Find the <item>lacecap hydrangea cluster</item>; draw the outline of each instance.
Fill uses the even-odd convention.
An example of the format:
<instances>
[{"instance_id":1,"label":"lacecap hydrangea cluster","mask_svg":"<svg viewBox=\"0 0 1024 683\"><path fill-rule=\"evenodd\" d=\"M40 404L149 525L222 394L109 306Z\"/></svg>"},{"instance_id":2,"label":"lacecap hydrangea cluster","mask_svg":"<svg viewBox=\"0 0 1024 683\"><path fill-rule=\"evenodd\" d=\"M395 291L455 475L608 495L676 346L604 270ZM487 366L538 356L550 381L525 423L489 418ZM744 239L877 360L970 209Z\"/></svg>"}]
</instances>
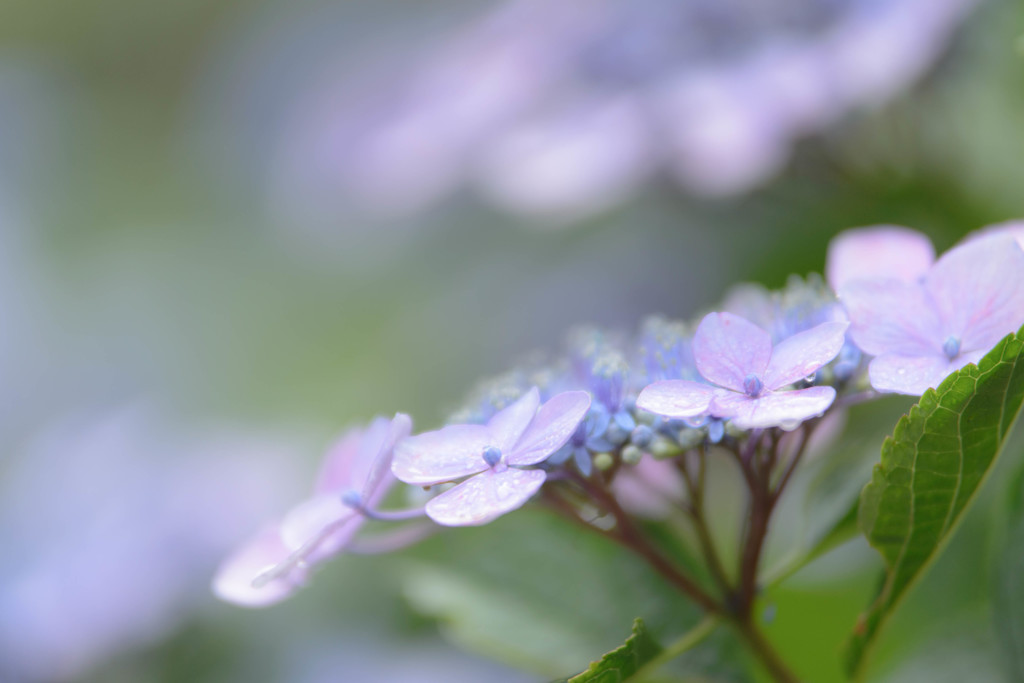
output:
<instances>
[{"instance_id":1,"label":"lacecap hydrangea cluster","mask_svg":"<svg viewBox=\"0 0 1024 683\"><path fill-rule=\"evenodd\" d=\"M220 598L247 606L270 605L291 595L320 563L341 553L381 552L403 547L443 527L483 525L536 499L564 513L584 507L642 516L660 515L687 496L680 476L684 454L718 445L745 457L743 446L769 438L775 447L794 433L809 437L809 426L852 403L884 393L920 394L966 364L975 363L1000 340L1024 323L1024 222L1000 224L978 231L937 259L929 238L905 227L879 226L849 230L836 237L829 248L824 277L792 278L781 292L750 285L735 288L720 306L692 323L650 317L633 337L588 329L571 334L566 355L551 363L520 368L481 385L443 428L414 435L410 417L376 418L368 426L350 431L328 452L311 496L225 561L213 583ZM426 504L402 510L380 509L399 481L411 486L408 498ZM796 464L796 447L778 457L787 470L774 495L778 495ZM363 533L367 521L394 523L382 533ZM618 513L613 524L629 523Z\"/></svg>"}]
</instances>

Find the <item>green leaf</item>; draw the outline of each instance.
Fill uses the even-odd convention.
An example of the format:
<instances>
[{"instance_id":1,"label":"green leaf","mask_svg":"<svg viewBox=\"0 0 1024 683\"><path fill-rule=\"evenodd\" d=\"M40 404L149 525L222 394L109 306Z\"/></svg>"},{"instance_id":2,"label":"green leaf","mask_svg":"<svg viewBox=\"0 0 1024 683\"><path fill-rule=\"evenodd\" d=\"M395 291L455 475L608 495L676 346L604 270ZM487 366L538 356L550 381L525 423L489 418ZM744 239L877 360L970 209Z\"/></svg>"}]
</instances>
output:
<instances>
[{"instance_id":1,"label":"green leaf","mask_svg":"<svg viewBox=\"0 0 1024 683\"><path fill-rule=\"evenodd\" d=\"M568 679L568 683L623 683L628 680L642 667L662 652L662 648L646 629L642 620L638 618L633 623L632 634L620 647L606 654L598 661L592 663L586 671Z\"/></svg>"},{"instance_id":2,"label":"green leaf","mask_svg":"<svg viewBox=\"0 0 1024 683\"><path fill-rule=\"evenodd\" d=\"M889 615L932 560L937 556L991 469L1019 413L1024 393L1024 329L1005 338L975 366L970 364L944 380L937 390L928 390L906 416L899 421L894 432L883 444L880 464L876 464L871 481L862 492L859 510L859 526L871 545L881 553L888 568L877 599L861 617L847 647L846 670L853 677L860 672L869 649Z\"/></svg>"},{"instance_id":3,"label":"green leaf","mask_svg":"<svg viewBox=\"0 0 1024 683\"><path fill-rule=\"evenodd\" d=\"M622 626L641 616L653 636L666 642L674 640L699 621L700 612L690 601L665 582L647 564L619 546L540 509L525 509L504 517L484 527L453 530L426 543L403 570L404 593L416 609L441 621L447 635L465 648L549 678L584 669L597 653L606 652L622 643Z\"/></svg>"}]
</instances>

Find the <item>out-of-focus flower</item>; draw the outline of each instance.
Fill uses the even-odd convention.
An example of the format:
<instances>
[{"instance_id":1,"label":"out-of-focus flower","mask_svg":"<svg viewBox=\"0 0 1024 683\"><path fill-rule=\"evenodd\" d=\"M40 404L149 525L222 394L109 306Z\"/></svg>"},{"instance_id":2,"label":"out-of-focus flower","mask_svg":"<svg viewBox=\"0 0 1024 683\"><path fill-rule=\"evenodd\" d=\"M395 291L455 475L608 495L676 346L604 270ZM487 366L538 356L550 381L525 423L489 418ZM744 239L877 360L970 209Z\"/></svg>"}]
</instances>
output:
<instances>
[{"instance_id":1,"label":"out-of-focus flower","mask_svg":"<svg viewBox=\"0 0 1024 683\"><path fill-rule=\"evenodd\" d=\"M379 416L365 429L354 429L345 434L327 455L314 487L314 496L293 508L279 525L266 528L240 550L225 561L213 582L214 592L222 599L245 606L260 607L276 603L288 597L306 582L310 566L340 553L348 546L365 521L367 513L379 504L395 482L390 470L395 444L410 434L412 424L408 415L398 414L391 420Z\"/></svg>"},{"instance_id":2,"label":"out-of-focus flower","mask_svg":"<svg viewBox=\"0 0 1024 683\"><path fill-rule=\"evenodd\" d=\"M632 385L637 390L655 381L670 379L694 379L698 377L692 351L692 342L693 330L685 323L666 319L662 317L653 316L644 320L637 343L637 358L633 364Z\"/></svg>"},{"instance_id":3,"label":"out-of-focus flower","mask_svg":"<svg viewBox=\"0 0 1024 683\"><path fill-rule=\"evenodd\" d=\"M292 478L283 465L299 453L296 442L264 433L194 432L157 416L151 409L133 408L111 414L59 423L35 438L6 465L0 498L0 540L4 548L4 561L0 566L0 680L77 680L108 657L161 639L207 599L206 586L219 558L246 529L252 518L274 513L290 493Z\"/></svg>"},{"instance_id":4,"label":"out-of-focus flower","mask_svg":"<svg viewBox=\"0 0 1024 683\"><path fill-rule=\"evenodd\" d=\"M437 523L448 526L481 525L521 506L539 490L548 475L543 469L525 469L542 462L561 447L574 433L590 406L591 400L587 392L573 391L558 394L540 406L539 391L534 387L517 401L496 414L484 425L453 425L405 439L397 446L392 469L397 478L409 484L430 486L465 478L461 483L433 498L426 504L426 513Z\"/></svg>"},{"instance_id":5,"label":"out-of-focus flower","mask_svg":"<svg viewBox=\"0 0 1024 683\"><path fill-rule=\"evenodd\" d=\"M627 511L647 518L656 519L667 517L685 498L685 487L682 477L672 462L654 458L646 453L635 465L621 469L612 484L612 490L618 500Z\"/></svg>"},{"instance_id":6,"label":"out-of-focus flower","mask_svg":"<svg viewBox=\"0 0 1024 683\"><path fill-rule=\"evenodd\" d=\"M701 321L694 338L694 355L698 371L708 381L717 386L686 380L668 380L654 383L643 390L637 399L637 406L652 413L672 418L687 418L709 413L716 417L730 418L741 429L776 427L797 423L824 412L835 398L835 388L825 386L779 391L807 377L835 358L843 345L847 323L834 321L824 323L790 337L774 347L769 334L749 321L729 313L711 313Z\"/></svg>"},{"instance_id":7,"label":"out-of-focus flower","mask_svg":"<svg viewBox=\"0 0 1024 683\"><path fill-rule=\"evenodd\" d=\"M776 344L796 334L810 329L822 323L836 321L845 321L845 312L833 293L822 281L819 275L811 274L806 279L793 275L782 290L772 291L758 284L742 284L732 288L727 294L722 306L723 311L739 316L767 331Z\"/></svg>"},{"instance_id":8,"label":"out-of-focus flower","mask_svg":"<svg viewBox=\"0 0 1024 683\"><path fill-rule=\"evenodd\" d=\"M785 164L793 141L829 126L853 108L881 104L919 77L936 58L974 0L773 0L753 5L745 0L562 0L509 0L477 20L403 60L391 76L379 73L357 88L335 72L308 86L311 93L297 100L277 156L273 194L282 206L300 207L307 213L329 214L341 188L350 199L387 212L410 212L423 208L463 184L476 183L495 204L513 211L561 221L591 214L619 202L661 167L693 193L716 196L743 192L765 181Z\"/></svg>"},{"instance_id":9,"label":"out-of-focus flower","mask_svg":"<svg viewBox=\"0 0 1024 683\"><path fill-rule=\"evenodd\" d=\"M849 312L851 337L864 352L875 356L868 367L871 384L878 391L919 395L965 365L975 363L1005 335L1015 331L1024 323L1024 253L1009 234L996 234L967 242L949 251L930 267L922 279L910 282L895 278L857 279L840 290L840 298Z\"/></svg>"},{"instance_id":10,"label":"out-of-focus flower","mask_svg":"<svg viewBox=\"0 0 1024 683\"><path fill-rule=\"evenodd\" d=\"M590 476L592 469L592 454L609 452L626 442L637 425L625 402L629 373L629 367L624 355L609 341L604 333L594 329L581 329L570 335L570 364L573 376L569 383L573 388L581 386L591 393L593 402L587 416L567 443L547 460L553 464L562 464L572 457L578 470L585 476Z\"/></svg>"}]
</instances>

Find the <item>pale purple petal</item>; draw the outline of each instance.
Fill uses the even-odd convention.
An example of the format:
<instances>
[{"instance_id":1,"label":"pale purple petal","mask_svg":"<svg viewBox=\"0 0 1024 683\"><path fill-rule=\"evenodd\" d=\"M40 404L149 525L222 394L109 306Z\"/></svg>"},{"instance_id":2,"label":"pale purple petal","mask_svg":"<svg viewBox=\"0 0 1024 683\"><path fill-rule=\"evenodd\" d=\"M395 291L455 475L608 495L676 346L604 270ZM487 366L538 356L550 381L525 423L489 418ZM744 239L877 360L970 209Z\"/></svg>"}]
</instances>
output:
<instances>
[{"instance_id":1,"label":"pale purple petal","mask_svg":"<svg viewBox=\"0 0 1024 683\"><path fill-rule=\"evenodd\" d=\"M298 566L282 576L258 588L252 587L255 577L287 560L290 553L283 543L276 527L268 527L222 564L212 582L212 591L221 599L238 605L250 607L264 607L282 601L303 585L307 577L307 569Z\"/></svg>"},{"instance_id":2,"label":"pale purple petal","mask_svg":"<svg viewBox=\"0 0 1024 683\"><path fill-rule=\"evenodd\" d=\"M872 360L869 366L869 377L872 387L880 392L908 394L917 396L923 394L926 389L936 387L955 369L955 365L941 354L926 356L903 356L895 354L885 354Z\"/></svg>"},{"instance_id":3,"label":"pale purple petal","mask_svg":"<svg viewBox=\"0 0 1024 683\"><path fill-rule=\"evenodd\" d=\"M1016 331L1024 322L1024 253L1011 235L998 234L967 242L950 250L940 258L926 278L925 286L935 301L942 318L943 325L941 342L949 336L958 337L962 351L990 350L1003 336Z\"/></svg>"},{"instance_id":4,"label":"pale purple petal","mask_svg":"<svg viewBox=\"0 0 1024 683\"><path fill-rule=\"evenodd\" d=\"M507 455L507 462L512 465L526 466L538 463L544 460L567 442L586 415L591 405L590 395L583 391L569 391L558 394L547 401L541 408L519 441Z\"/></svg>"},{"instance_id":5,"label":"pale purple petal","mask_svg":"<svg viewBox=\"0 0 1024 683\"><path fill-rule=\"evenodd\" d=\"M896 279L905 282L915 282L923 278L935 259L934 247L928 237L921 233L905 227L890 225L879 225L844 231L834 238L828 248L826 278L831 287L836 291L858 279Z\"/></svg>"},{"instance_id":6,"label":"pale purple petal","mask_svg":"<svg viewBox=\"0 0 1024 683\"><path fill-rule=\"evenodd\" d=\"M473 477L430 500L426 506L426 514L438 524L448 526L472 526L485 524L504 514L522 506L541 488L547 476L543 470L526 470L510 468L500 472L489 470Z\"/></svg>"},{"instance_id":7,"label":"pale purple petal","mask_svg":"<svg viewBox=\"0 0 1024 683\"><path fill-rule=\"evenodd\" d=\"M998 234L1009 235L1013 237L1021 248L1024 249L1024 221L1018 220L1013 220L986 226L968 235L965 239L970 240L989 237Z\"/></svg>"},{"instance_id":8,"label":"pale purple petal","mask_svg":"<svg viewBox=\"0 0 1024 683\"><path fill-rule=\"evenodd\" d=\"M498 448L503 452L511 451L537 413L540 402L539 391L534 387L516 401L493 416L488 422L487 426L492 439L491 445Z\"/></svg>"},{"instance_id":9,"label":"pale purple petal","mask_svg":"<svg viewBox=\"0 0 1024 683\"><path fill-rule=\"evenodd\" d=\"M395 481L390 469L396 444L408 437L412 428L411 418L407 415L399 413L387 424L387 429L382 442L378 444L376 452L368 451L366 455L360 452L361 463L355 474L362 478L354 478L351 483L351 488L359 491L366 505L374 506L386 493ZM361 461L365 456L367 461Z\"/></svg>"},{"instance_id":10,"label":"pale purple petal","mask_svg":"<svg viewBox=\"0 0 1024 683\"><path fill-rule=\"evenodd\" d=\"M696 382L684 380L664 380L649 385L642 390L636 400L637 407L655 414L672 418L683 418L699 416L707 411L715 392L712 387Z\"/></svg>"},{"instance_id":11,"label":"pale purple petal","mask_svg":"<svg viewBox=\"0 0 1024 683\"><path fill-rule=\"evenodd\" d=\"M728 395L723 392L715 397L712 408L713 412L723 417L731 418L736 426L742 429L765 428L795 424L821 414L831 405L835 398L836 392L832 387L817 386L799 390L767 393L755 399L747 396L735 393Z\"/></svg>"},{"instance_id":12,"label":"pale purple petal","mask_svg":"<svg viewBox=\"0 0 1024 683\"><path fill-rule=\"evenodd\" d=\"M1008 234L1014 238L1022 249L1024 249L1024 221L1009 221L992 225L985 228L995 233L1001 233Z\"/></svg>"},{"instance_id":13,"label":"pale purple petal","mask_svg":"<svg viewBox=\"0 0 1024 683\"><path fill-rule=\"evenodd\" d=\"M482 425L451 425L436 431L428 432L402 440L396 447L392 464L392 472L400 480L410 484L426 486L454 480L486 469L487 465L483 459L483 451L490 446L492 437L488 428Z\"/></svg>"},{"instance_id":14,"label":"pale purple petal","mask_svg":"<svg viewBox=\"0 0 1024 683\"><path fill-rule=\"evenodd\" d=\"M897 353L910 356L940 353L945 338L940 317L934 302L921 285L893 280L859 280L841 290L840 299L846 308L850 321L850 337L866 353L877 356L887 353Z\"/></svg>"},{"instance_id":15,"label":"pale purple petal","mask_svg":"<svg viewBox=\"0 0 1024 683\"><path fill-rule=\"evenodd\" d=\"M770 335L761 328L738 316L724 312L707 314L699 325L693 341L693 350L697 368L701 375L710 381L736 391L743 392L745 378L751 374L762 377L770 359L772 348Z\"/></svg>"},{"instance_id":16,"label":"pale purple petal","mask_svg":"<svg viewBox=\"0 0 1024 683\"><path fill-rule=\"evenodd\" d=\"M774 347L763 381L768 389L773 390L783 387L808 376L835 358L845 343L845 333L848 326L847 322L827 322L787 338Z\"/></svg>"},{"instance_id":17,"label":"pale purple petal","mask_svg":"<svg viewBox=\"0 0 1024 683\"><path fill-rule=\"evenodd\" d=\"M314 488L314 493L326 493L343 489L349 486L351 479L351 470L365 433L364 429L351 429L336 441L329 450L323 461Z\"/></svg>"},{"instance_id":18,"label":"pale purple petal","mask_svg":"<svg viewBox=\"0 0 1024 683\"><path fill-rule=\"evenodd\" d=\"M290 510L284 517L280 526L280 537L285 548L292 552L308 547L309 552L304 555L311 562L319 561L340 552L364 523L365 518L350 507L343 503L339 495L320 495L302 502Z\"/></svg>"}]
</instances>

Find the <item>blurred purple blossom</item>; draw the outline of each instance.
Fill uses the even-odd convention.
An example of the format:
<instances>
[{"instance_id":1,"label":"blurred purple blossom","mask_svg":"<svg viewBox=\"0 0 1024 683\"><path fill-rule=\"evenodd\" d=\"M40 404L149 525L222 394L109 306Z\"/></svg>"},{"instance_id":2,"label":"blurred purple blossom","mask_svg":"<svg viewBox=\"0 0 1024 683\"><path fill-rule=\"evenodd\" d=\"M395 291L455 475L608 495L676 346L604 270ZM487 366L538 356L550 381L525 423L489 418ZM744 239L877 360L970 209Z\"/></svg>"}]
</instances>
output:
<instances>
[{"instance_id":1,"label":"blurred purple blossom","mask_svg":"<svg viewBox=\"0 0 1024 683\"><path fill-rule=\"evenodd\" d=\"M826 322L846 320L845 311L836 299L835 295L815 273L805 279L794 275L790 277L783 289L774 291L757 284L741 284L731 288L722 304L723 311L739 316L769 332L773 343L778 343L794 335Z\"/></svg>"},{"instance_id":2,"label":"blurred purple blossom","mask_svg":"<svg viewBox=\"0 0 1024 683\"><path fill-rule=\"evenodd\" d=\"M840 298L849 312L851 337L864 352L875 356L868 367L871 384L878 391L920 395L927 389L935 387L949 374L969 363L976 363L1005 335L1015 331L1024 323L1024 253L1010 234L1003 232L968 241L947 252L918 279L910 281L896 277L854 280L840 289Z\"/></svg>"},{"instance_id":3,"label":"blurred purple blossom","mask_svg":"<svg viewBox=\"0 0 1024 683\"><path fill-rule=\"evenodd\" d=\"M288 512L279 525L268 527L224 562L213 582L214 592L222 599L245 606L260 607L273 604L288 597L306 582L310 567L343 551L351 542L367 518L356 506L371 510L379 504L395 482L390 470L395 443L410 435L412 424L408 415L398 414L391 420L381 417L374 419L367 428L350 430L334 445L325 458L314 487L314 495Z\"/></svg>"},{"instance_id":4,"label":"blurred purple blossom","mask_svg":"<svg viewBox=\"0 0 1024 683\"><path fill-rule=\"evenodd\" d=\"M427 515L439 524L450 526L481 525L521 506L541 488L548 474L542 469L524 469L544 461L571 437L592 403L586 392L574 391L559 393L541 406L538 389L533 388L516 402L497 413L484 425L451 425L406 439L397 445L392 470L398 479L413 485L431 486L465 478L461 483L431 499L426 506Z\"/></svg>"},{"instance_id":5,"label":"blurred purple blossom","mask_svg":"<svg viewBox=\"0 0 1024 683\"><path fill-rule=\"evenodd\" d=\"M222 431L193 433L160 417L150 409L135 407L107 415L63 421L35 437L7 463L0 498L0 541L4 546L4 561L0 568L0 680L78 680L109 656L162 639L207 600L207 584L218 559L255 519L271 513L283 503L293 484L287 464L300 452L295 442L265 433Z\"/></svg>"},{"instance_id":6,"label":"blurred purple blossom","mask_svg":"<svg viewBox=\"0 0 1024 683\"><path fill-rule=\"evenodd\" d=\"M673 418L689 418L709 413L716 417L730 418L741 429L789 426L824 412L834 400L835 388L825 386L779 391L785 387L804 379L835 358L843 345L847 323L835 321L824 323L790 337L774 347L769 334L749 321L729 313L711 313L704 318L698 327L693 344L697 369L708 384L685 380L668 380L654 383L643 390L637 399L637 407L662 416Z\"/></svg>"},{"instance_id":7,"label":"blurred purple blossom","mask_svg":"<svg viewBox=\"0 0 1024 683\"><path fill-rule=\"evenodd\" d=\"M392 69L363 65L373 76L344 76L336 68L308 85L307 94L296 99L274 168L275 202L306 214L334 214L340 192L379 211L405 213L419 210L465 184L475 183L492 202L512 211L562 221L598 212L628 197L659 168L666 169L678 183L697 194L717 196L743 192L764 182L785 165L794 141L828 127L852 109L879 105L913 82L935 60L975 0L774 0L751 4L748 0L566 0L555 4L538 0L508 0L460 29L391 60Z\"/></svg>"}]
</instances>

